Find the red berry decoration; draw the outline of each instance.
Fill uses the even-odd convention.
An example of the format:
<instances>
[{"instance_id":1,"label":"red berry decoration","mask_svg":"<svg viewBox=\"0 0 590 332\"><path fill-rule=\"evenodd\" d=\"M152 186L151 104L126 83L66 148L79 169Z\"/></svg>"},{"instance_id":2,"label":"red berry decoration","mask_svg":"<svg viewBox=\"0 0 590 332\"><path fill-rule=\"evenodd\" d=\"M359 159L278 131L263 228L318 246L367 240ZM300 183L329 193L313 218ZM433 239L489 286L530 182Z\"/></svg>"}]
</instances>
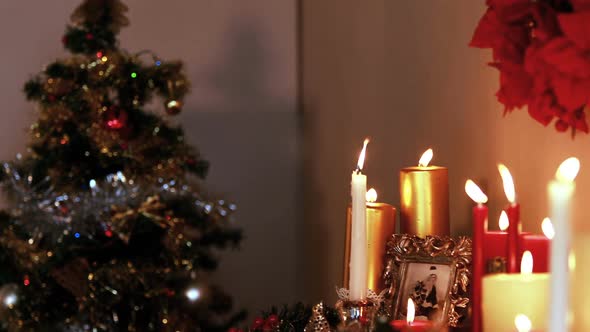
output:
<instances>
[{"instance_id":1,"label":"red berry decoration","mask_svg":"<svg viewBox=\"0 0 590 332\"><path fill-rule=\"evenodd\" d=\"M265 321L264 326L263 324L262 331L265 332L271 332L273 331L273 327L271 325L268 321Z\"/></svg>"},{"instance_id":2,"label":"red berry decoration","mask_svg":"<svg viewBox=\"0 0 590 332\"><path fill-rule=\"evenodd\" d=\"M254 330L262 328L264 324L265 323L263 318L261 317L256 317L251 327L252 330Z\"/></svg>"},{"instance_id":3,"label":"red berry decoration","mask_svg":"<svg viewBox=\"0 0 590 332\"><path fill-rule=\"evenodd\" d=\"M271 326L272 327L277 327L279 324L279 317L277 315L273 314L274 315L270 315L267 319L267 321Z\"/></svg>"},{"instance_id":4,"label":"red berry decoration","mask_svg":"<svg viewBox=\"0 0 590 332\"><path fill-rule=\"evenodd\" d=\"M119 107L112 105L104 113L104 119L106 127L112 130L119 130L127 126L128 119L128 115L126 111L119 108Z\"/></svg>"}]
</instances>

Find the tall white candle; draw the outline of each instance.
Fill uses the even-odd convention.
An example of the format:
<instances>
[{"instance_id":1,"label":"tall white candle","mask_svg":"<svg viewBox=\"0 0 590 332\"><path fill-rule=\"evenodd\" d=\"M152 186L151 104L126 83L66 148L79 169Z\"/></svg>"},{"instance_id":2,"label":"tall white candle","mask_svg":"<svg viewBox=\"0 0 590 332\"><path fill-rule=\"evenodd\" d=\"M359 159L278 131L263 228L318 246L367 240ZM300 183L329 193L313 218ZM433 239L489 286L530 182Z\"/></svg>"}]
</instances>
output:
<instances>
[{"instance_id":1,"label":"tall white candle","mask_svg":"<svg viewBox=\"0 0 590 332\"><path fill-rule=\"evenodd\" d=\"M349 286L349 301L361 301L366 298L367 284L367 249L366 226L366 205L367 177L361 173L363 167L367 145L369 140L365 139L362 151L361 151L356 169L352 172L351 189L352 208L351 247L350 269Z\"/></svg>"},{"instance_id":2,"label":"tall white candle","mask_svg":"<svg viewBox=\"0 0 590 332\"><path fill-rule=\"evenodd\" d=\"M562 162L557 171L555 179L550 182L548 186L548 190L550 210L550 216L554 226L555 234L551 244L550 267L551 274L549 310L550 316L550 321L549 332L562 332L568 330L568 311L569 281L568 260L570 245L570 239L571 199L575 189L575 185L574 180L580 168L580 164L577 158L571 157Z\"/></svg>"}]
</instances>

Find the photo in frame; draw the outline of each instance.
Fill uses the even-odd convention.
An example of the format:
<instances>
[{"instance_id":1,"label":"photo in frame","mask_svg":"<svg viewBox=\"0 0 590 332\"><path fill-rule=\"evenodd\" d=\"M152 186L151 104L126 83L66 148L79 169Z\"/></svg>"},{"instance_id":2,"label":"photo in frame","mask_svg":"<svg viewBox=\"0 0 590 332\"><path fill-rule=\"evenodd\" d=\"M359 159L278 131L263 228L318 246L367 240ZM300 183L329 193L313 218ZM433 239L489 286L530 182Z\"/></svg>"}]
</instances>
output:
<instances>
[{"instance_id":1,"label":"photo in frame","mask_svg":"<svg viewBox=\"0 0 590 332\"><path fill-rule=\"evenodd\" d=\"M438 325L458 326L466 319L469 302L469 289L472 248L472 242L470 238L464 237L453 238L449 237L427 236L423 238L414 235L400 234L394 234L387 244L387 264L384 274L385 285L389 289L392 317L396 319L406 319L406 305L409 297L413 300L416 308L415 319L429 320Z\"/></svg>"}]
</instances>

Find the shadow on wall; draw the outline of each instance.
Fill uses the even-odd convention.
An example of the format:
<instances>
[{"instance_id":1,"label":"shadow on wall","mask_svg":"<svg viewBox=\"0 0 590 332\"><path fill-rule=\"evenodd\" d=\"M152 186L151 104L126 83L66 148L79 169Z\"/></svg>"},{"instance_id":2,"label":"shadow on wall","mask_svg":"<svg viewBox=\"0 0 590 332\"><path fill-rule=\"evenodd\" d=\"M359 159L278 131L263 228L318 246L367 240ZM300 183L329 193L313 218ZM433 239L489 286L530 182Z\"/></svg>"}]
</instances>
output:
<instances>
[{"instance_id":1,"label":"shadow on wall","mask_svg":"<svg viewBox=\"0 0 590 332\"><path fill-rule=\"evenodd\" d=\"M269 53L271 50L264 45L265 41L268 37L263 29L259 27L254 19L240 18L233 21L225 37L225 47L216 62L200 71L189 73L192 77L196 77L194 89L195 97L200 99L198 104L215 105L221 111L259 112L263 111L282 112L294 112L294 105L288 105L290 101L278 100L274 97L271 89L273 82L269 82L271 75L271 57Z\"/></svg>"},{"instance_id":2,"label":"shadow on wall","mask_svg":"<svg viewBox=\"0 0 590 332\"><path fill-rule=\"evenodd\" d=\"M206 184L210 190L222 193L239 206L234 220L244 231L245 238L240 251L225 255L213 278L233 294L237 306L245 307L252 317L274 304L292 303L298 299L298 273L296 263L298 258L299 230L297 225L300 218L298 192L299 184L298 119L293 102L274 96L267 79L270 68L267 63L269 50L264 46L265 34L254 21L238 20L233 23L226 36L226 47L222 56L203 73L194 72L190 75L199 83L193 86L193 94L207 101L201 109L185 111L181 118L188 140L200 149L205 158L211 162L211 169Z\"/></svg>"}]
</instances>

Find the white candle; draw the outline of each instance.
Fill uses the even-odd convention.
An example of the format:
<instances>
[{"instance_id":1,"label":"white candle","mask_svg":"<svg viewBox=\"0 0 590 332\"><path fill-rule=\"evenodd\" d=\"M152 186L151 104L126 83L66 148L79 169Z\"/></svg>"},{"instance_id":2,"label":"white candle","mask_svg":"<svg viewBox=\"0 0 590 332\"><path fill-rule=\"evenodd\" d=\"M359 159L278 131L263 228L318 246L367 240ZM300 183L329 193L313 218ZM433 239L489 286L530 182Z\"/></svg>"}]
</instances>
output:
<instances>
[{"instance_id":1,"label":"white candle","mask_svg":"<svg viewBox=\"0 0 590 332\"><path fill-rule=\"evenodd\" d=\"M578 159L572 157L565 160L558 168L555 179L550 182L548 186L548 190L550 210L550 217L553 223L555 234L551 244L550 266L551 276L550 299L549 304L550 321L549 332L562 332L568 330L568 310L569 282L568 257L570 246L570 224L571 198L575 189L575 185L574 180L580 168L580 164Z\"/></svg>"},{"instance_id":2,"label":"white candle","mask_svg":"<svg viewBox=\"0 0 590 332\"><path fill-rule=\"evenodd\" d=\"M351 188L352 209L351 246L350 271L349 284L349 301L361 301L366 298L367 272L367 249L366 226L366 197L367 177L361 173L365 158L366 148L369 140L365 139L362 151L359 156L357 167L352 173Z\"/></svg>"}]
</instances>

